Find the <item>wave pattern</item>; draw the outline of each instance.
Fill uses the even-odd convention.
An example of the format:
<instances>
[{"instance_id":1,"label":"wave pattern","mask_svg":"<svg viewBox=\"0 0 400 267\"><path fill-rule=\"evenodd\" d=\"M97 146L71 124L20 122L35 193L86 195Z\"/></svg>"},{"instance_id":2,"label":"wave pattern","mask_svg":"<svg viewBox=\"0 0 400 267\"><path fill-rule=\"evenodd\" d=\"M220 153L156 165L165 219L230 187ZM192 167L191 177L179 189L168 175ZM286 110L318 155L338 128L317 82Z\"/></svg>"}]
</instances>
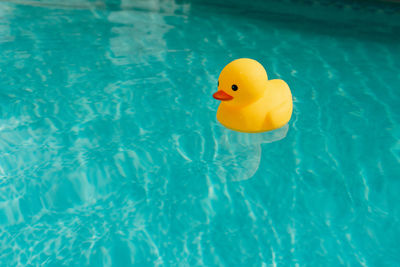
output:
<instances>
[{"instance_id":1,"label":"wave pattern","mask_svg":"<svg viewBox=\"0 0 400 267\"><path fill-rule=\"evenodd\" d=\"M0 262L2 266L262 266L292 265L331 266L394 266L400 264L400 210L399 206L400 140L400 64L399 29L396 25L383 27L379 23L361 31L362 21L347 21L345 27L337 26L337 22L301 19L265 12L261 15L250 8L233 9L221 3L166 1L74 1L68 4L42 1L0 2L0 204ZM211 98L221 68L231 60L240 57L256 58L265 66L270 78L283 78L291 86L294 97L294 115L288 126L272 133L249 135L232 132L219 125L215 118L217 103ZM356 7L347 11L356 16ZM389 19L398 18L395 11ZM332 12L343 12L335 7Z\"/></svg>"}]
</instances>

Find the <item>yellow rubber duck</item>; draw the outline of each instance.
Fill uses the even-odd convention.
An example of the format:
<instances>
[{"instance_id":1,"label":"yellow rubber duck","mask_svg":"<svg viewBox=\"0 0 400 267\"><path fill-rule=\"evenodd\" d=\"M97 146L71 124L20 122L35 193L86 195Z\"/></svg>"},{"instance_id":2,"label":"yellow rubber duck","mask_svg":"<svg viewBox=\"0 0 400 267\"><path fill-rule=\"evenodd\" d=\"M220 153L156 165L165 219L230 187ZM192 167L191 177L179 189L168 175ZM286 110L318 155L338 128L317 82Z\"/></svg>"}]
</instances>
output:
<instances>
[{"instance_id":1,"label":"yellow rubber duck","mask_svg":"<svg viewBox=\"0 0 400 267\"><path fill-rule=\"evenodd\" d=\"M291 92L287 84L282 80L277 79L273 80L268 80L267 74L263 66L258 62L254 60L246 58L242 58L230 62L222 71L219 77L218 84L218 91L212 95L214 98L222 101L219 106L217 113L217 119L221 124L230 129L241 132L254 133L269 131L282 127L290 120L293 108L293 104Z\"/></svg>"}]
</instances>

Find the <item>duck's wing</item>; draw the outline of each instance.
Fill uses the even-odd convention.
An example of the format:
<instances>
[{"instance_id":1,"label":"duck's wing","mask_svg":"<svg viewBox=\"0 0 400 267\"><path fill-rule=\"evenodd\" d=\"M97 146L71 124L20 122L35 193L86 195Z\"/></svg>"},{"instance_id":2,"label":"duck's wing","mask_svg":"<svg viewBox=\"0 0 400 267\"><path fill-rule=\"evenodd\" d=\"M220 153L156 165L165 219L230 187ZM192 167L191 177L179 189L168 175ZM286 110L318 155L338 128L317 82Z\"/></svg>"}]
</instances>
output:
<instances>
[{"instance_id":1,"label":"duck's wing","mask_svg":"<svg viewBox=\"0 0 400 267\"><path fill-rule=\"evenodd\" d=\"M271 109L267 114L265 119L264 126L272 129L276 129L281 127L287 123L290 120L293 108L293 104L292 97L290 90L287 84L282 80L270 80L269 83L270 86L273 86L273 92L270 96L270 100L276 103L271 103Z\"/></svg>"}]
</instances>

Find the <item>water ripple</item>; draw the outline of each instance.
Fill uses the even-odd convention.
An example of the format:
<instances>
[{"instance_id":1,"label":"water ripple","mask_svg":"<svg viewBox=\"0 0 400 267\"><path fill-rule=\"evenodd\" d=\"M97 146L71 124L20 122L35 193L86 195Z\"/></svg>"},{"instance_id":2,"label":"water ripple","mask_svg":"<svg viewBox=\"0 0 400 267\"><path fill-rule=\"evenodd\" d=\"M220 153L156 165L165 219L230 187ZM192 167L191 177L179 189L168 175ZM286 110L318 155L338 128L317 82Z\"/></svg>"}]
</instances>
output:
<instances>
[{"instance_id":1,"label":"water ripple","mask_svg":"<svg viewBox=\"0 0 400 267\"><path fill-rule=\"evenodd\" d=\"M376 3L378 12L354 3L330 3L323 1L256 1L250 4L237 1L231 3L195 1L182 3L174 1L108 1L98 2L78 0L67 3L39 1L9 1L0 3L0 152L0 264L6 266L44 265L95 266L167 266L171 265L206 266L292 266L383 265L398 265L400 253L397 242L400 238L398 201L400 162L398 87L400 83L399 69L398 22L396 12ZM294 113L290 123L278 131L262 134L241 134L223 128L215 119L217 104L211 96L216 89L218 74L225 64L237 57L255 58L264 65L271 79L282 78L291 86L294 99Z\"/></svg>"}]
</instances>

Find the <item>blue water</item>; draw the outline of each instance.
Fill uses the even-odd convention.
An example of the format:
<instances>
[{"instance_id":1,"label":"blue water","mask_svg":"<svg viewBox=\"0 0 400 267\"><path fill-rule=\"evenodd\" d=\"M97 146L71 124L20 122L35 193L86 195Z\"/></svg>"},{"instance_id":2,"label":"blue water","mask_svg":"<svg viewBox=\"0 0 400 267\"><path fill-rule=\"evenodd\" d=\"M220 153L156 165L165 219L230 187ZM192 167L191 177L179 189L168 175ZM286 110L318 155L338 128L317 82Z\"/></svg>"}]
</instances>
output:
<instances>
[{"instance_id":1,"label":"blue water","mask_svg":"<svg viewBox=\"0 0 400 267\"><path fill-rule=\"evenodd\" d=\"M201 1L28 1L0 1L0 266L380 266L400 266L400 4L348 1L344 2L314 1ZM215 92L219 73L228 62L239 57L255 58L264 65L270 78L282 78L290 85L294 98L294 114L288 126L276 132L264 134L240 134L224 129L215 119L218 103L210 96Z\"/></svg>"}]
</instances>

